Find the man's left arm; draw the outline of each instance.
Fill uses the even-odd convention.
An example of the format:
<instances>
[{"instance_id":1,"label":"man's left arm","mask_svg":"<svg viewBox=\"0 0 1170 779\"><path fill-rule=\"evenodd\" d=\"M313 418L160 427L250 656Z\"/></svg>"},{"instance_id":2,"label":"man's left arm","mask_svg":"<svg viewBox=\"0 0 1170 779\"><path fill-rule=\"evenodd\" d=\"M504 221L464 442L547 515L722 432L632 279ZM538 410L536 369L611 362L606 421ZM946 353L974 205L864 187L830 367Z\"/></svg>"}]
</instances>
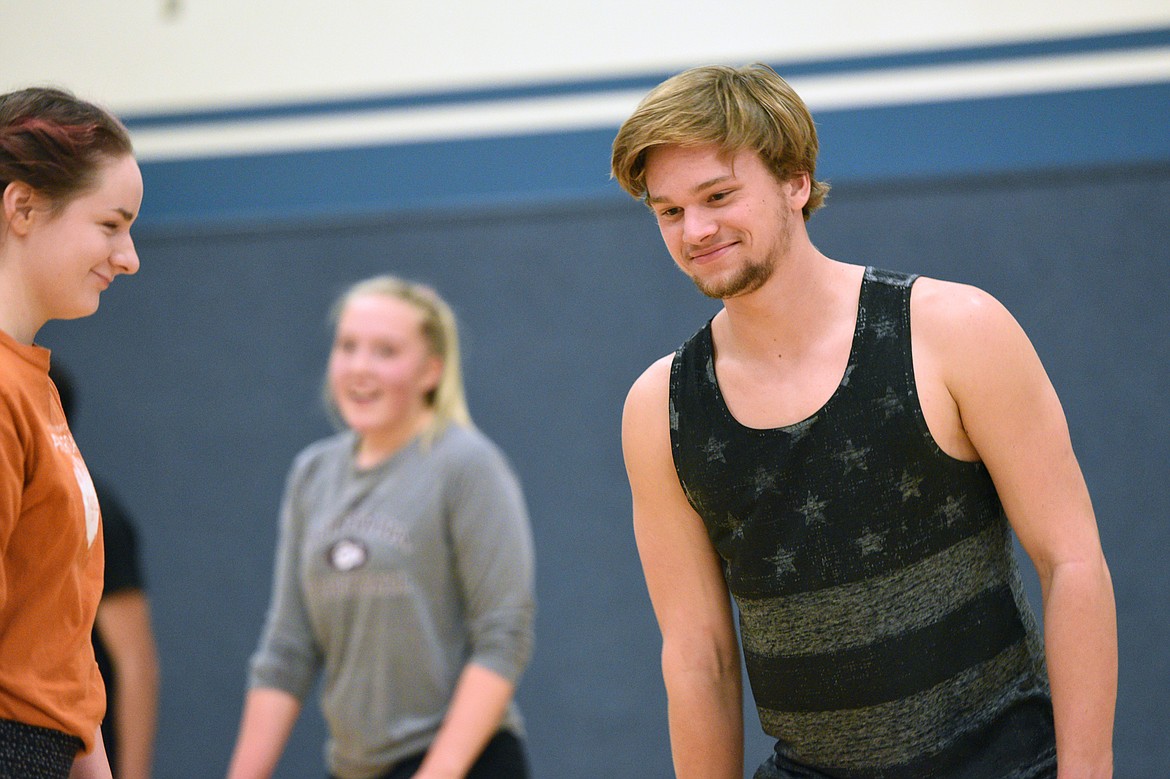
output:
<instances>
[{"instance_id":1,"label":"man's left arm","mask_svg":"<svg viewBox=\"0 0 1170 779\"><path fill-rule=\"evenodd\" d=\"M958 287L935 342L942 347L945 382L955 402L962 428L992 477L1014 531L1038 571L1043 598L1045 647L1054 707L1059 775L1062 779L1112 776L1112 735L1117 686L1117 638L1115 605L1110 575L1103 554L1091 500L1072 446L1064 412L1049 378L1030 341L1012 316L993 298L972 288Z\"/></svg>"}]
</instances>

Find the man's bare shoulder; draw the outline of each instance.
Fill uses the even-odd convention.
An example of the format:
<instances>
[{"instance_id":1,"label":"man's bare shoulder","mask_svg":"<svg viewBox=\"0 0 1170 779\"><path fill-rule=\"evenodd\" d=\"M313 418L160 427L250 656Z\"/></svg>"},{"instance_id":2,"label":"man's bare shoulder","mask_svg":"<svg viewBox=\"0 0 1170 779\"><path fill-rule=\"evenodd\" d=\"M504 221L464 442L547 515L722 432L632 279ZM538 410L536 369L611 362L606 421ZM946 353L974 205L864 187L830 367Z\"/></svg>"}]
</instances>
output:
<instances>
[{"instance_id":1,"label":"man's bare shoulder","mask_svg":"<svg viewBox=\"0 0 1170 779\"><path fill-rule=\"evenodd\" d=\"M924 278L915 283L911 304L911 327L914 340L915 364L942 377L951 394L960 402L971 397L972 392L1000 391L1008 384L1021 382L1026 376L1035 376L1039 381L1035 351L1027 335L1007 308L990 294L974 286Z\"/></svg>"},{"instance_id":2,"label":"man's bare shoulder","mask_svg":"<svg viewBox=\"0 0 1170 779\"><path fill-rule=\"evenodd\" d=\"M1007 331L1017 330L1018 326L1009 311L993 296L980 288L967 284L922 277L915 282L912 300L913 329L916 337L941 338L962 342L977 341L982 338L1006 335Z\"/></svg>"},{"instance_id":3,"label":"man's bare shoulder","mask_svg":"<svg viewBox=\"0 0 1170 779\"><path fill-rule=\"evenodd\" d=\"M650 404L656 404L666 400L669 393L670 374L674 355L668 354L658 359L643 371L641 375L634 381L628 393L625 406L627 415L632 409L641 409L646 407Z\"/></svg>"},{"instance_id":4,"label":"man's bare shoulder","mask_svg":"<svg viewBox=\"0 0 1170 779\"><path fill-rule=\"evenodd\" d=\"M917 279L914 285L914 303L925 312L938 316L955 315L969 315L987 307L1002 308L1001 304L989 293L978 287L964 283L942 280L924 276Z\"/></svg>"},{"instance_id":5,"label":"man's bare shoulder","mask_svg":"<svg viewBox=\"0 0 1170 779\"><path fill-rule=\"evenodd\" d=\"M667 355L652 363L635 381L628 392L622 415L622 436L627 462L640 456L656 456L664 446L669 447L669 385L673 355Z\"/></svg>"}]
</instances>

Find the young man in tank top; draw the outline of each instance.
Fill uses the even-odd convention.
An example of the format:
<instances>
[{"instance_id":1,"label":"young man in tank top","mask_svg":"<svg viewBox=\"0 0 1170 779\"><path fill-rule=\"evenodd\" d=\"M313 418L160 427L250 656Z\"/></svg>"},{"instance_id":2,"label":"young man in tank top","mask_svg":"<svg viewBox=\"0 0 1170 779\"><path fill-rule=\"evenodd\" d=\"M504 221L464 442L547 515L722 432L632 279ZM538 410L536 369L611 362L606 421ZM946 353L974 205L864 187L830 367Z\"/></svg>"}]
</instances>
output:
<instances>
[{"instance_id":1,"label":"young man in tank top","mask_svg":"<svg viewBox=\"0 0 1170 779\"><path fill-rule=\"evenodd\" d=\"M820 254L804 225L828 189L815 179L817 143L813 122L800 98L770 68L748 68L702 67L679 74L650 92L613 142L613 171L622 188L652 208L671 257L705 295L723 300L723 309L676 353L653 363L630 389L623 416L623 446L632 493L636 541L661 632L672 751L678 777L737 779L743 775L742 680L730 594L740 615L744 657L762 726L778 743L755 777L1055 777L1110 777L1117 660L1114 599L1092 508L1059 401L1031 344L1011 315L991 296L973 287L841 263ZM1040 575L1045 623L1042 637L1024 595L1011 546L1013 530Z\"/></svg>"}]
</instances>

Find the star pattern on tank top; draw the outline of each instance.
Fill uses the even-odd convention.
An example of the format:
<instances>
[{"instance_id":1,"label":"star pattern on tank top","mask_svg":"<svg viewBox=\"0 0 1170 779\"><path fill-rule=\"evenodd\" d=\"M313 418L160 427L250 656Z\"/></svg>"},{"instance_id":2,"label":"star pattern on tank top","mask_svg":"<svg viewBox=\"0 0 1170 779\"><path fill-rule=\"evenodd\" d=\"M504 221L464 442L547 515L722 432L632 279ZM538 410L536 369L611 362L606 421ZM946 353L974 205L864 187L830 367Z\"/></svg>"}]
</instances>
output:
<instances>
[{"instance_id":1,"label":"star pattern on tank top","mask_svg":"<svg viewBox=\"0 0 1170 779\"><path fill-rule=\"evenodd\" d=\"M965 496L958 496L950 495L939 509L937 513L945 524L949 527L960 521L966 515L966 500Z\"/></svg>"},{"instance_id":2,"label":"star pattern on tank top","mask_svg":"<svg viewBox=\"0 0 1170 779\"><path fill-rule=\"evenodd\" d=\"M756 470L751 479L751 483L754 488L757 497L770 490L774 487L778 479L778 475L775 470L760 465Z\"/></svg>"},{"instance_id":3,"label":"star pattern on tank top","mask_svg":"<svg viewBox=\"0 0 1170 779\"><path fill-rule=\"evenodd\" d=\"M704 447L703 450L706 455L709 462L726 462L724 452L728 445L728 441L720 440L712 436Z\"/></svg>"},{"instance_id":4,"label":"star pattern on tank top","mask_svg":"<svg viewBox=\"0 0 1170 779\"><path fill-rule=\"evenodd\" d=\"M855 469L864 471L868 471L867 455L872 451L872 447L856 447L852 441L847 439L842 450L833 454L833 458L841 462L843 468L846 475L850 473Z\"/></svg>"},{"instance_id":5,"label":"star pattern on tank top","mask_svg":"<svg viewBox=\"0 0 1170 779\"><path fill-rule=\"evenodd\" d=\"M885 393L882 397L876 399L875 404L883 413L885 419L888 420L892 418L902 410L903 406L903 400L892 387L887 386Z\"/></svg>"},{"instance_id":6,"label":"star pattern on tank top","mask_svg":"<svg viewBox=\"0 0 1170 779\"><path fill-rule=\"evenodd\" d=\"M810 526L816 524L824 524L827 520L824 509L830 504L827 500L823 500L809 491L803 504L798 508L798 512L803 516L806 526Z\"/></svg>"},{"instance_id":7,"label":"star pattern on tank top","mask_svg":"<svg viewBox=\"0 0 1170 779\"><path fill-rule=\"evenodd\" d=\"M728 512L726 520L728 525L731 529L731 536L734 541L742 541L744 537L744 522L738 518L735 514Z\"/></svg>"},{"instance_id":8,"label":"star pattern on tank top","mask_svg":"<svg viewBox=\"0 0 1170 779\"><path fill-rule=\"evenodd\" d=\"M773 565L775 572L778 577L783 577L789 574L796 573L795 558L795 554L782 547L777 547L775 554L765 558L764 561Z\"/></svg>"},{"instance_id":9,"label":"star pattern on tank top","mask_svg":"<svg viewBox=\"0 0 1170 779\"><path fill-rule=\"evenodd\" d=\"M906 503L912 498L921 497L921 492L920 487L923 480L922 476L909 473L907 470L903 470L900 480L897 487L902 497L902 502Z\"/></svg>"},{"instance_id":10,"label":"star pattern on tank top","mask_svg":"<svg viewBox=\"0 0 1170 779\"><path fill-rule=\"evenodd\" d=\"M872 331L878 340L884 340L895 337L898 332L898 321L889 316L881 316L873 320L871 325Z\"/></svg>"},{"instance_id":11,"label":"star pattern on tank top","mask_svg":"<svg viewBox=\"0 0 1170 779\"><path fill-rule=\"evenodd\" d=\"M867 530L865 534L856 539L854 542L858 548L861 555L866 556L880 552L884 549L886 541L886 532L875 532L871 530Z\"/></svg>"}]
</instances>

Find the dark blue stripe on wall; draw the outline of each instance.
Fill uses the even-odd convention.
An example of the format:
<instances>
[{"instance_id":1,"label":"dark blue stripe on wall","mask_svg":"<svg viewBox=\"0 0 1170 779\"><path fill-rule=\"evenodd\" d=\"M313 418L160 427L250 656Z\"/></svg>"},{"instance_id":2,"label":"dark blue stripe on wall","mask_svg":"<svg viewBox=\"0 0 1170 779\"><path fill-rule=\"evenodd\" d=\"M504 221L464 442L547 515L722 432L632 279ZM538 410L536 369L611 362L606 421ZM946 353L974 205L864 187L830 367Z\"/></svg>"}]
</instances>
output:
<instances>
[{"instance_id":1,"label":"dark blue stripe on wall","mask_svg":"<svg viewBox=\"0 0 1170 779\"><path fill-rule=\"evenodd\" d=\"M232 226L444 210L571 202L626 197L608 177L610 144L617 128L569 133L196 160L143 163L146 192L140 227ZM818 175L835 183L845 183L1170 162L1170 83L1146 86L818 113L822 149Z\"/></svg>"},{"instance_id":2,"label":"dark blue stripe on wall","mask_svg":"<svg viewBox=\"0 0 1170 779\"><path fill-rule=\"evenodd\" d=\"M821 141L820 174L840 181L998 173L1043 169L1091 167L1170 162L1170 83L1145 86L1017 96L964 102L922 104L843 112L821 112L816 118Z\"/></svg>"},{"instance_id":3,"label":"dark blue stripe on wall","mask_svg":"<svg viewBox=\"0 0 1170 779\"><path fill-rule=\"evenodd\" d=\"M123 116L123 120L133 130L162 127L277 118L305 117L343 113L487 102L505 102L523 99L586 94L625 90L648 90L672 74L664 72L617 78L580 79L504 86L471 88L347 99L252 106L239 108ZM987 62L1028 57L1040 57L1140 49L1170 45L1170 27L1069 38L1057 38L989 45L949 48L843 58L803 60L769 63L782 75L789 78L905 68Z\"/></svg>"},{"instance_id":4,"label":"dark blue stripe on wall","mask_svg":"<svg viewBox=\"0 0 1170 779\"><path fill-rule=\"evenodd\" d=\"M608 149L614 130L536 136L475 139L465 141L326 150L304 153L148 163L142 165L147 194L140 220L140 226L166 226L208 222L226 224L330 218L449 209L488 208L531 202L561 202L616 194L619 190L608 182Z\"/></svg>"}]
</instances>

